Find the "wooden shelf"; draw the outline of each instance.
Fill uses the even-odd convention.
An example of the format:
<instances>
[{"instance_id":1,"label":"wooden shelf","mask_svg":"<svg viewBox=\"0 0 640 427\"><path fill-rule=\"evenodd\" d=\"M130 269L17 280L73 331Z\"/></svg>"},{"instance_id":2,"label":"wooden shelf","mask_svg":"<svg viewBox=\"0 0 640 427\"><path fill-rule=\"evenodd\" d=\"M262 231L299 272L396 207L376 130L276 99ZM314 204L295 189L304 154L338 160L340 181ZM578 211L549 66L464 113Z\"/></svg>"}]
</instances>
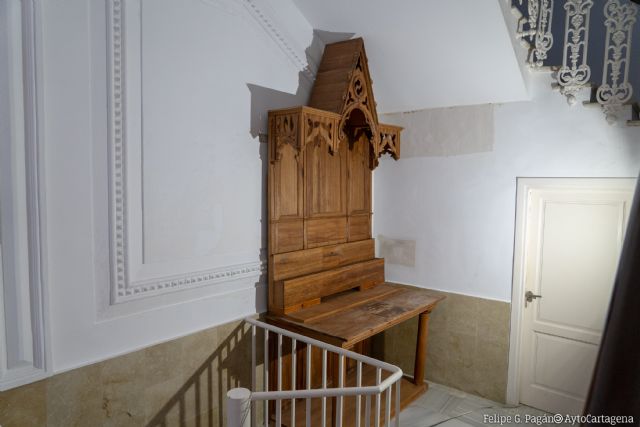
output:
<instances>
[{"instance_id":1,"label":"wooden shelf","mask_svg":"<svg viewBox=\"0 0 640 427\"><path fill-rule=\"evenodd\" d=\"M444 297L440 295L435 295L424 289L386 282L364 291L354 291L341 294L314 306L291 313L285 316L267 315L267 321L281 327L345 348L352 348L356 343L360 342L397 324L419 315L421 313L431 311Z\"/></svg>"}]
</instances>

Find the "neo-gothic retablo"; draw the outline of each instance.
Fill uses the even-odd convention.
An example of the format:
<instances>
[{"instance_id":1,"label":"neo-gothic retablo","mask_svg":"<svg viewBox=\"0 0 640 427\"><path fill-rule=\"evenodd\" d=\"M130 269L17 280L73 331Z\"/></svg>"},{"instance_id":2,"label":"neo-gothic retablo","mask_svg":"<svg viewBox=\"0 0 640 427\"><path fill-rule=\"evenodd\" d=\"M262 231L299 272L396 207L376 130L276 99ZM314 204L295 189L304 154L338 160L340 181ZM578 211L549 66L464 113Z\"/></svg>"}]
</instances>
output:
<instances>
[{"instance_id":1,"label":"neo-gothic retablo","mask_svg":"<svg viewBox=\"0 0 640 427\"><path fill-rule=\"evenodd\" d=\"M269 321L342 347L365 351L364 342L375 334L412 317L421 316L415 369L418 380L408 388L403 385L403 406L424 391L424 363L428 314L440 299L424 290L385 282L384 260L375 257L375 243L371 234L372 206L372 171L377 167L379 157L388 152L396 160L400 155L401 127L379 123L363 40L359 38L327 45L321 62L308 106L269 111L269 159L268 182L269 244Z\"/></svg>"}]
</instances>

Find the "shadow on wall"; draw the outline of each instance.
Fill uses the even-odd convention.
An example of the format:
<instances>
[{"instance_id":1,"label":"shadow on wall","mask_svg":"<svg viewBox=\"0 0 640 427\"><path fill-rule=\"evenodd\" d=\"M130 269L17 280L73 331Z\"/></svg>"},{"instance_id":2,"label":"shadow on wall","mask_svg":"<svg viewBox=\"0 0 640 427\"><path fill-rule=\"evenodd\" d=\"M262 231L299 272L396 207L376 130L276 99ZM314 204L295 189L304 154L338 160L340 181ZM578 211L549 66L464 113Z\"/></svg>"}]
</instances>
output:
<instances>
[{"instance_id":1,"label":"shadow on wall","mask_svg":"<svg viewBox=\"0 0 640 427\"><path fill-rule=\"evenodd\" d=\"M218 343L217 349L194 372L148 423L146 427L158 427L194 425L205 427L213 427L226 425L226 392L237 387L251 388L251 328L243 322L231 331L226 339ZM258 369L256 377L259 381L262 377L261 371L263 355L261 351L261 346L257 346L258 353L256 354ZM258 332L256 339L259 343L263 338L262 333ZM259 411L258 417L262 416Z\"/></svg>"},{"instance_id":2,"label":"shadow on wall","mask_svg":"<svg viewBox=\"0 0 640 427\"><path fill-rule=\"evenodd\" d=\"M298 87L295 93L288 93L249 83L247 85L251 95L250 134L254 139L260 137L260 142L266 142L267 124L268 111L275 109L293 107L307 104L313 85L314 79L324 51L324 45L353 38L354 33L342 33L314 30L312 41L305 51L308 67L304 70L300 71L298 77Z\"/></svg>"},{"instance_id":3,"label":"shadow on wall","mask_svg":"<svg viewBox=\"0 0 640 427\"><path fill-rule=\"evenodd\" d=\"M251 329L241 322L223 341L219 342L216 350L193 373L148 423L147 427L193 424L204 427L222 426L226 424L226 392L235 387L251 388ZM312 42L306 50L309 69L300 72L298 76L298 87L295 93L288 93L252 84L247 84L251 97L250 135L259 141L258 151L262 166L261 241L261 260L266 261L267 253L267 180L268 160L267 143L268 110L306 105L313 85L313 80L326 44L349 39L354 33L334 33L315 30ZM258 346L258 370L262 371L262 346ZM260 421L262 405L257 405L257 417ZM258 382L257 387L261 387L262 374L258 372L257 376ZM258 333L257 342L263 340ZM257 311L261 311L261 307L256 307ZM259 305L260 298L255 298ZM261 281L265 280L263 274Z\"/></svg>"},{"instance_id":4,"label":"shadow on wall","mask_svg":"<svg viewBox=\"0 0 640 427\"><path fill-rule=\"evenodd\" d=\"M295 93L288 93L257 85L247 83L251 98L250 134L253 139L259 139L258 152L261 163L262 190L261 211L261 247L260 260L266 263L267 259L267 237L268 233L267 192L268 153L267 149L268 111L283 108L294 107L307 104L313 86L313 82L324 51L324 45L353 38L354 33L343 33L314 30L312 41L305 51L308 65L308 69L298 72L298 87ZM256 307L256 311L260 311L260 307Z\"/></svg>"}]
</instances>

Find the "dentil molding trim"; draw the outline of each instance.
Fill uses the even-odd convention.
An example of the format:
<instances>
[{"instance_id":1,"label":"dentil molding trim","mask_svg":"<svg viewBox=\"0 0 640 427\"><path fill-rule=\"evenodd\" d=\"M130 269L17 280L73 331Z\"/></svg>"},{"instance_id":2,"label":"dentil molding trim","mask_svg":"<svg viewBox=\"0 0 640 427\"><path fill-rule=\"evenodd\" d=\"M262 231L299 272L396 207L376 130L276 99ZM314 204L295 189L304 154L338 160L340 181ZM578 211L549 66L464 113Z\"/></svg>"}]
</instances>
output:
<instances>
[{"instance_id":1,"label":"dentil molding trim","mask_svg":"<svg viewBox=\"0 0 640 427\"><path fill-rule=\"evenodd\" d=\"M242 0L242 3L251 15L260 25L263 29L272 39L295 66L301 71L303 76L310 81L314 80L317 67L315 63L309 63L305 55L305 49L300 47L291 35L285 30L283 25L279 24L271 12L267 9L259 6L260 0Z\"/></svg>"},{"instance_id":2,"label":"dentil molding trim","mask_svg":"<svg viewBox=\"0 0 640 427\"><path fill-rule=\"evenodd\" d=\"M109 187L109 198L111 297L112 304L189 288L198 287L242 278L259 276L264 270L264 265L259 261L164 277L149 280L133 281L130 276L131 266L129 260L129 249L128 238L129 234L127 192L127 139L126 126L127 116L126 105L127 89L125 48L127 35L125 29L125 0L107 0L107 42L108 102Z\"/></svg>"}]
</instances>

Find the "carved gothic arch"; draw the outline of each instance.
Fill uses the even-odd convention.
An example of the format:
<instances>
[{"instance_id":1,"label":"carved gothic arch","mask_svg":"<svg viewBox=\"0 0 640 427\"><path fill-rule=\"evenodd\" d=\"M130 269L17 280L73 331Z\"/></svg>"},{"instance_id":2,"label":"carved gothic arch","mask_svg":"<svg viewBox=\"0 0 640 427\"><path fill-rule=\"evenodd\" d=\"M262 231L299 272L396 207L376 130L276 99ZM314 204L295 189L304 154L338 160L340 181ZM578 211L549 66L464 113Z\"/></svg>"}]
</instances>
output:
<instances>
[{"instance_id":1,"label":"carved gothic arch","mask_svg":"<svg viewBox=\"0 0 640 427\"><path fill-rule=\"evenodd\" d=\"M348 133L365 131L366 127L371 150L370 169L377 167L379 157L387 152L395 159L399 159L401 127L379 123L368 63L363 40L359 38L327 45L314 84L308 106L281 110L270 115L270 134L273 139L272 163L280 160L283 147L288 144L297 151L296 159L300 160L302 152L308 144L325 144L333 155L344 141L355 136ZM360 123L352 123L354 113L363 115Z\"/></svg>"}]
</instances>

